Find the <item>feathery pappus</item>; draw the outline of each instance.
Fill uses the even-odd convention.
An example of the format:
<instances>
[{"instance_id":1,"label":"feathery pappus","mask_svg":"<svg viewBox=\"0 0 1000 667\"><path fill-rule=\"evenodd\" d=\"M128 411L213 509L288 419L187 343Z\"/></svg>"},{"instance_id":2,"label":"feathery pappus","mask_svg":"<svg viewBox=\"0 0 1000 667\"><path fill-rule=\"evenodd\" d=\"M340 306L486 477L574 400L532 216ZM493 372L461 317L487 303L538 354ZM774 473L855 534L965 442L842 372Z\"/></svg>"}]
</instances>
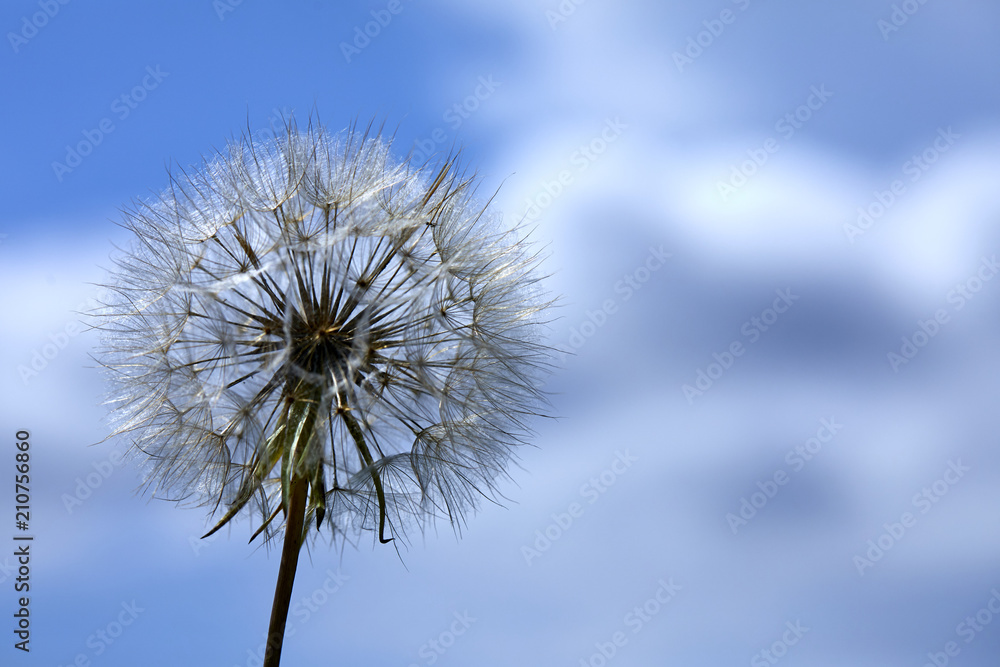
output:
<instances>
[{"instance_id":1,"label":"feathery pappus","mask_svg":"<svg viewBox=\"0 0 1000 667\"><path fill-rule=\"evenodd\" d=\"M433 171L397 160L380 134L353 129L334 135L312 125L302 130L289 120L282 136L263 143L244 137L197 168L176 173L160 196L126 209L124 224L136 237L118 256L98 319L103 336L98 359L110 377L113 432L132 441L132 452L147 463L147 486L155 496L209 506L220 516L211 533L247 510L257 517L255 533L273 537L283 524L297 491L305 500L304 533L313 524L343 538L371 530L383 543L436 516L460 527L466 511L493 497L514 451L532 435L528 421L548 406L541 388L550 370L551 352L543 340L549 299L540 282L539 257L518 226L505 226L501 215L475 196L475 181L459 173L454 158Z\"/></svg>"}]
</instances>

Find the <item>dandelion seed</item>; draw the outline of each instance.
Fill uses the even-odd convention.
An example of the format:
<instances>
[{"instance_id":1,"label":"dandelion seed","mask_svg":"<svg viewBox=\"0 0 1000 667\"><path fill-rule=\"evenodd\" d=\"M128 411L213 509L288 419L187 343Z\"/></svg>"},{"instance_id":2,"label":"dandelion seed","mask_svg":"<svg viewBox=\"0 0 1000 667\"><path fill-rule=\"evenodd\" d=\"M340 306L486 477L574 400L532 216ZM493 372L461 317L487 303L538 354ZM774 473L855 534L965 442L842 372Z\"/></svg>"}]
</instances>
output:
<instances>
[{"instance_id":1,"label":"dandelion seed","mask_svg":"<svg viewBox=\"0 0 1000 667\"><path fill-rule=\"evenodd\" d=\"M125 212L125 226L136 235L131 247L119 255L100 318L103 340L98 358L110 375L113 430L132 441L132 452L147 464L147 486L154 496L208 506L220 515L209 535L244 513L258 518L253 537L285 535L268 650L270 664L277 664L298 553L302 541L326 528L334 539L353 539L368 531L384 544L441 516L458 528L482 498L496 498L496 486L517 447L530 437L528 419L547 405L540 390L551 358L542 331L548 302L538 277L538 258L514 229L474 196L474 181L458 174L453 160L432 174L393 159L388 143L369 130L332 136L313 126L301 131L290 121L283 136L266 144L243 139L196 170L175 176L160 197Z\"/></svg>"}]
</instances>

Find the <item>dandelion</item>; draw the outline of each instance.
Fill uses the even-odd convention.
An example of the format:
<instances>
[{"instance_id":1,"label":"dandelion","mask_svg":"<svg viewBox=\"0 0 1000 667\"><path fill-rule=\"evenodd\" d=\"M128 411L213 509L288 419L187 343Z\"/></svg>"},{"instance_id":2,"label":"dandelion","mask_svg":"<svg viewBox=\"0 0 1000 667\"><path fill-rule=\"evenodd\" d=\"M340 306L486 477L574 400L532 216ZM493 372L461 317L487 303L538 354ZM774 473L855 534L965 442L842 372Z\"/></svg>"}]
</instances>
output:
<instances>
[{"instance_id":1,"label":"dandelion","mask_svg":"<svg viewBox=\"0 0 1000 667\"><path fill-rule=\"evenodd\" d=\"M542 339L548 300L539 282L538 259L518 227L504 226L501 216L475 197L474 180L458 173L454 158L434 172L393 159L389 143L370 129L331 135L313 125L301 131L290 121L282 137L263 143L244 137L194 171L172 176L169 187L157 197L125 211L125 227L136 235L131 247L119 253L99 318L103 336L98 358L110 377L112 433L129 438L132 452L146 464L146 488L155 496L209 507L218 518L209 535L242 514L256 517L252 538L284 536L265 665L278 665L291 590L301 544L326 529L334 540L354 539L367 532L384 544L441 516L460 530L466 513L497 494L496 481L531 434L528 420L547 405L540 388L549 369L549 349Z\"/></svg>"}]
</instances>

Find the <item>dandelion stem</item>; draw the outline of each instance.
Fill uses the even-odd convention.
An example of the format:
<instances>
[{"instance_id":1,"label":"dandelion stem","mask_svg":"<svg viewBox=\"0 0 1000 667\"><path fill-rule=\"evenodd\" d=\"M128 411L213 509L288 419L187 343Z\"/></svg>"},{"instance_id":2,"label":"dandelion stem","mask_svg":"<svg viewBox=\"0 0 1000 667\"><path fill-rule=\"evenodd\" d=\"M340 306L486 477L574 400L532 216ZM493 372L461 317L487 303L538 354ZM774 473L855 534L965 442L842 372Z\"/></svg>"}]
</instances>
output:
<instances>
[{"instance_id":1,"label":"dandelion stem","mask_svg":"<svg viewBox=\"0 0 1000 667\"><path fill-rule=\"evenodd\" d=\"M273 602L263 667L279 667L285 628L303 534L304 519L308 488L308 480L294 473L291 485L283 548Z\"/></svg>"}]
</instances>

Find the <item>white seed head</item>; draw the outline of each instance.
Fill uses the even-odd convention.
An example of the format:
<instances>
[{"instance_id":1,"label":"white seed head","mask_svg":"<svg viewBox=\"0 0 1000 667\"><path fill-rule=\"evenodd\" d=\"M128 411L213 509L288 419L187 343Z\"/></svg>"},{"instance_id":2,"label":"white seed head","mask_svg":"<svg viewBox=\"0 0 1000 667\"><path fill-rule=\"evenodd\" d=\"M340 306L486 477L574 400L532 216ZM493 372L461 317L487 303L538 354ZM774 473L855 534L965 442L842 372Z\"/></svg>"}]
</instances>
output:
<instances>
[{"instance_id":1,"label":"white seed head","mask_svg":"<svg viewBox=\"0 0 1000 667\"><path fill-rule=\"evenodd\" d=\"M271 537L278 529L268 524L284 504L290 474L309 479L309 519L343 537L369 531L400 536L408 526L441 515L457 526L481 498L496 498L495 481L530 434L527 419L547 406L540 388L549 370L550 350L542 340L547 298L539 283L538 258L517 227L505 227L500 215L474 197L473 181L457 174L453 160L432 173L395 160L380 136L349 130L334 137L313 126L301 131L290 121L282 138L262 144L244 138L197 169L174 176L164 193L125 212L125 226L136 235L131 247L119 254L99 317L103 336L99 359L110 375L113 431L130 439L134 453L147 462L147 483L154 495L227 510L216 529L247 507Z\"/></svg>"}]
</instances>

